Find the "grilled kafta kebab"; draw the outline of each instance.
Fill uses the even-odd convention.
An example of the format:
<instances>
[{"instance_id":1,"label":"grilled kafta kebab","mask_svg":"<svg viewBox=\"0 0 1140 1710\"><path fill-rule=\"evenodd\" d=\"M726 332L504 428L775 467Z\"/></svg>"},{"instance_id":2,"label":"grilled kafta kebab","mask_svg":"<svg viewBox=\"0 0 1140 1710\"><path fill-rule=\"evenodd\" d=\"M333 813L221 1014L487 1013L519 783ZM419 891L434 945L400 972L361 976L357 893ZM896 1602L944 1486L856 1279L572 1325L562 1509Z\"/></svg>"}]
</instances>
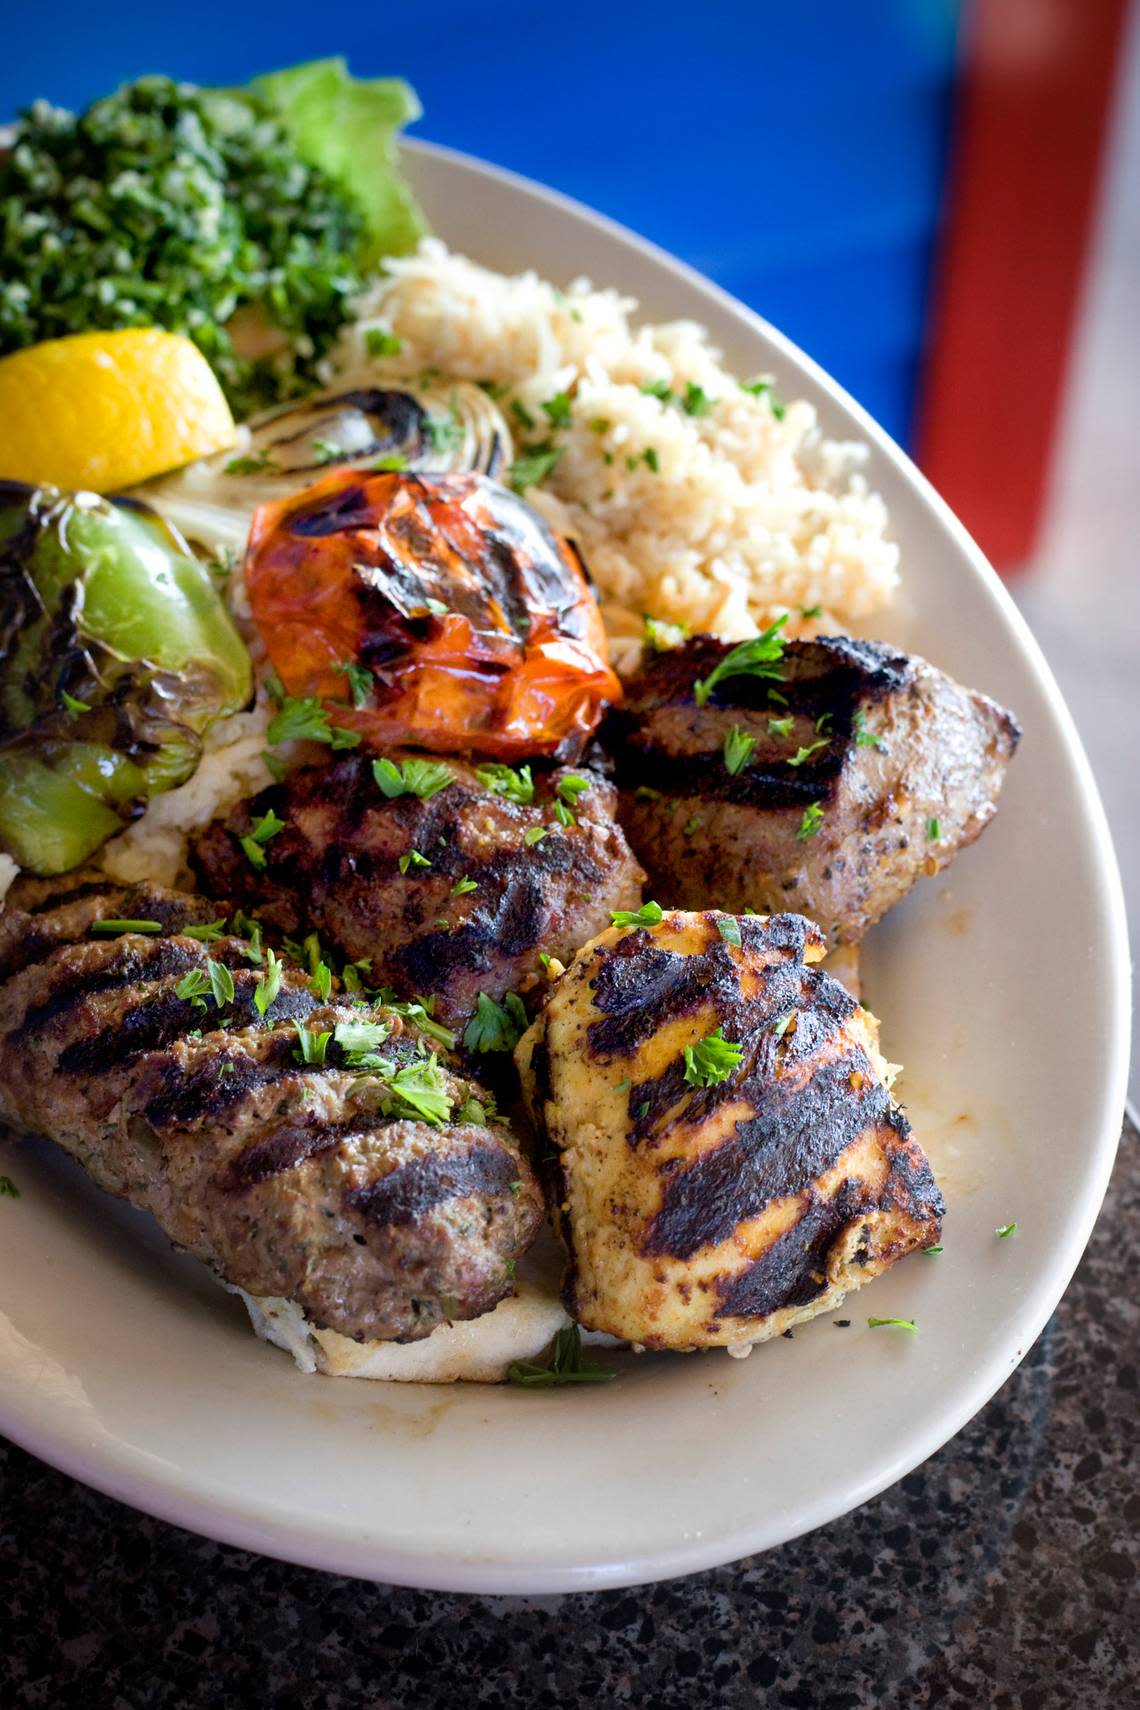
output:
<instances>
[{"instance_id":1,"label":"grilled kafta kebab","mask_svg":"<svg viewBox=\"0 0 1140 1710\"><path fill-rule=\"evenodd\" d=\"M127 890L81 869L56 880L21 880L10 890L0 924L0 1117L21 1129L49 1136L76 1157L99 1185L150 1211L173 1242L209 1264L224 1280L251 1293L295 1300L313 1323L359 1340L422 1339L442 1321L477 1317L510 1291L514 1264L531 1243L543 1217L541 1193L507 1126L489 1119L489 1097L440 1045L431 1019L332 997L327 972L313 980L249 939L223 932L222 905L146 884Z\"/></svg>"},{"instance_id":2,"label":"grilled kafta kebab","mask_svg":"<svg viewBox=\"0 0 1140 1710\"><path fill-rule=\"evenodd\" d=\"M1014 716L983 695L961 687L925 661L879 643L837 638L783 642L778 626L737 647L704 635L649 657L607 719L602 738L616 761L622 826L648 873L652 895L681 907L800 912L819 924L829 944L854 943L925 874L934 874L977 837L996 811L997 796L1020 735Z\"/></svg>"},{"instance_id":3,"label":"grilled kafta kebab","mask_svg":"<svg viewBox=\"0 0 1140 1710\"><path fill-rule=\"evenodd\" d=\"M370 985L390 987L403 997L433 996L436 1016L461 1027L482 994L499 1001L538 968L540 951L565 961L581 943L610 925L610 910L638 907L644 876L613 817L617 791L601 773L588 767L564 767L534 778L528 766L479 765L396 752L377 767L356 753L323 768L303 768L211 824L195 841L194 861L207 890L251 906L268 929L296 937L313 929L348 962L368 961ZM248 834L269 815L283 827L259 847L259 866L248 859Z\"/></svg>"}]
</instances>

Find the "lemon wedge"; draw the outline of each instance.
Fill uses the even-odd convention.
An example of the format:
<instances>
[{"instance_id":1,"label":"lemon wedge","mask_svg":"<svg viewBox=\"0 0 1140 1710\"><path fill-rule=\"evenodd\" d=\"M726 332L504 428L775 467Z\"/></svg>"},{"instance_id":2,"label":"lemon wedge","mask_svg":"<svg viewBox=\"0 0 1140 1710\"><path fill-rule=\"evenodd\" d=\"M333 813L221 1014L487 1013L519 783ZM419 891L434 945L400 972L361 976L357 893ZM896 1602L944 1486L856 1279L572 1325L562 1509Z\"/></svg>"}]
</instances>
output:
<instances>
[{"instance_id":1,"label":"lemon wedge","mask_svg":"<svg viewBox=\"0 0 1140 1710\"><path fill-rule=\"evenodd\" d=\"M205 357L190 340L155 328L83 333L40 343L0 359L0 478L110 493L233 445L235 424L219 384Z\"/></svg>"}]
</instances>

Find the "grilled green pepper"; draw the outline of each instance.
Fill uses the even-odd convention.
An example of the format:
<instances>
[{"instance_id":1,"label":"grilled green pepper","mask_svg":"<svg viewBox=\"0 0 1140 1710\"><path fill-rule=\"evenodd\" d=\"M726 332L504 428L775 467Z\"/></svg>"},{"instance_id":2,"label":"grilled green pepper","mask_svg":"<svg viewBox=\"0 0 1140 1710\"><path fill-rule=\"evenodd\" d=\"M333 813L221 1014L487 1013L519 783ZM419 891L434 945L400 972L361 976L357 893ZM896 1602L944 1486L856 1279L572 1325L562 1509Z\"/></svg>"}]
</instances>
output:
<instances>
[{"instance_id":1,"label":"grilled green pepper","mask_svg":"<svg viewBox=\"0 0 1140 1710\"><path fill-rule=\"evenodd\" d=\"M149 797L187 781L199 763L202 735L212 722L247 705L252 692L251 660L205 569L178 534L145 504L0 481L0 847L33 872L50 875L75 866L144 810Z\"/></svg>"}]
</instances>

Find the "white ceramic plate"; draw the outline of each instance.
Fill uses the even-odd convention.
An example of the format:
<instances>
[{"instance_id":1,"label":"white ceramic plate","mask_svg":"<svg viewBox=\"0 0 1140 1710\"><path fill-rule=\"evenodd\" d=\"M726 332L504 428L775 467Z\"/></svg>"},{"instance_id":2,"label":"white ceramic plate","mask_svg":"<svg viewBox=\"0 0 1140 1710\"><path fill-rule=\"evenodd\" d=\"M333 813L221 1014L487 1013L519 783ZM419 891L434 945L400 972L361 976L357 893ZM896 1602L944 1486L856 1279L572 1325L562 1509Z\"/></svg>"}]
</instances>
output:
<instances>
[{"instance_id":1,"label":"white ceramic plate","mask_svg":"<svg viewBox=\"0 0 1140 1710\"><path fill-rule=\"evenodd\" d=\"M1128 989L1122 899L1104 816L1069 717L1037 648L980 552L895 446L819 370L756 316L665 255L565 199L446 151L415 145L406 160L435 227L457 249L507 271L530 265L557 282L582 273L632 292L652 319L690 316L707 324L740 373L774 371L780 393L813 399L829 432L871 442L871 480L886 496L902 554L908 605L882 631L1017 710L1026 733L994 827L942 878L925 884L872 935L866 978L889 1056L907 1065L900 1095L942 1178L949 1204L942 1258L913 1258L849 1303L849 1329L824 1318L736 1363L723 1355L634 1359L610 1387L549 1391L375 1385L300 1376L285 1356L253 1340L242 1309L193 1262L174 1256L147 1220L97 1194L78 1170L46 1146L0 1153L23 1197L0 1200L0 1426L25 1447L86 1482L154 1514L222 1540L330 1570L426 1587L487 1592L546 1592L626 1584L693 1571L774 1545L830 1520L888 1486L946 1442L998 1388L1042 1329L1085 1247L1110 1171L1124 1099ZM918 1335L865 1328L867 1312L916 1318ZM1017 1235L997 1241L994 1227L1015 1219Z\"/></svg>"}]
</instances>

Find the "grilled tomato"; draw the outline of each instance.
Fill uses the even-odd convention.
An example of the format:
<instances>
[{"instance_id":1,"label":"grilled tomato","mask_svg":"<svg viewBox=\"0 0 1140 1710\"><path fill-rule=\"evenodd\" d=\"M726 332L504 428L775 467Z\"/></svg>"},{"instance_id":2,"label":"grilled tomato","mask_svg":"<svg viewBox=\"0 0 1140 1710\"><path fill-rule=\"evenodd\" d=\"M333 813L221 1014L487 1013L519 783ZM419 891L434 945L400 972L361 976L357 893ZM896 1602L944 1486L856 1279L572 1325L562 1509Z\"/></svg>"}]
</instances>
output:
<instances>
[{"instance_id":1,"label":"grilled tomato","mask_svg":"<svg viewBox=\"0 0 1140 1710\"><path fill-rule=\"evenodd\" d=\"M337 723L356 729L370 746L411 745L442 752L471 753L507 760L540 755L576 760L608 703L620 699L620 684L607 663L605 635L595 600L573 549L515 494L478 474L425 475L339 471L292 497L257 508L244 568L252 612L272 664L290 696L320 698L336 706Z\"/></svg>"}]
</instances>

